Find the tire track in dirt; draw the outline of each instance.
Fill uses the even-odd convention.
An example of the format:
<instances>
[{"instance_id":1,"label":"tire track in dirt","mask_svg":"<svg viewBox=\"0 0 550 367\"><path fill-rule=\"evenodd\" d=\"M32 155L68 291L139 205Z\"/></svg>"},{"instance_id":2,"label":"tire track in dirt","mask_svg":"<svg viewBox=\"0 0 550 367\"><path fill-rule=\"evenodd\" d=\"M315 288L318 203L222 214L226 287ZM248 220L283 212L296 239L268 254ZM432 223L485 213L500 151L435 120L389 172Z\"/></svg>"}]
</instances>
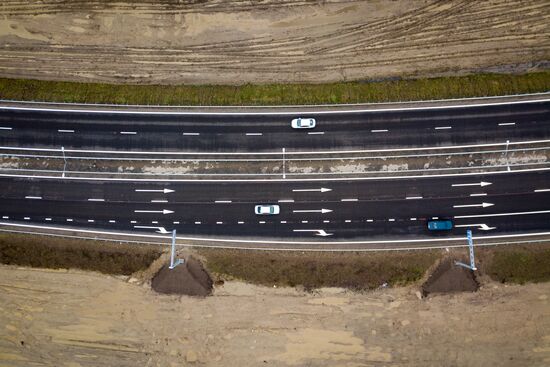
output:
<instances>
[{"instance_id":1,"label":"tire track in dirt","mask_svg":"<svg viewBox=\"0 0 550 367\"><path fill-rule=\"evenodd\" d=\"M230 84L252 82L320 82L402 76L419 76L484 69L499 65L532 64L550 59L550 3L544 0L475 2L467 1L395 1L391 2L325 1L266 0L261 2L239 1L182 1L168 0L135 4L98 1L47 0L42 2L8 1L0 9L0 41L4 45L0 61L0 76L136 83L197 83Z\"/></svg>"}]
</instances>

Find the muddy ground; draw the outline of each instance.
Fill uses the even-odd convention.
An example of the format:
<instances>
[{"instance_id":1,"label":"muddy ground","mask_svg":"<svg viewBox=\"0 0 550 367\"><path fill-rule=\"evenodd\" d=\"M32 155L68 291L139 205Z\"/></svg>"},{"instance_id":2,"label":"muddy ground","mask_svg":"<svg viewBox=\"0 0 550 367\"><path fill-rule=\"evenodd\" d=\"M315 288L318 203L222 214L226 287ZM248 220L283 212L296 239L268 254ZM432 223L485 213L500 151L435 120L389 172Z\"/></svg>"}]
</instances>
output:
<instances>
[{"instance_id":1,"label":"muddy ground","mask_svg":"<svg viewBox=\"0 0 550 367\"><path fill-rule=\"evenodd\" d=\"M353 293L338 289L325 289L311 293L296 290L253 286L237 282L228 282L215 288L214 296L205 298L176 297L155 294L149 287L137 284L133 278L117 277L73 270L60 271L19 268L2 265L0 271L0 366L184 366L191 365L214 366L378 366L547 366L550 362L550 283L509 286L484 280L479 292L418 298L414 287L376 290L364 293Z\"/></svg>"},{"instance_id":2,"label":"muddy ground","mask_svg":"<svg viewBox=\"0 0 550 367\"><path fill-rule=\"evenodd\" d=\"M550 3L544 0L448 1L423 0L371 1L332 0L328 1L296 0L268 0L257 2L234 0L175 1L171 0L133 2L54 0L35 1L5 0L0 8L0 76L6 77L127 83L194 84L228 84L282 82L322 82L364 79L373 80L406 76L414 77L458 74L475 71L515 72L547 67L550 59Z\"/></svg>"}]
</instances>

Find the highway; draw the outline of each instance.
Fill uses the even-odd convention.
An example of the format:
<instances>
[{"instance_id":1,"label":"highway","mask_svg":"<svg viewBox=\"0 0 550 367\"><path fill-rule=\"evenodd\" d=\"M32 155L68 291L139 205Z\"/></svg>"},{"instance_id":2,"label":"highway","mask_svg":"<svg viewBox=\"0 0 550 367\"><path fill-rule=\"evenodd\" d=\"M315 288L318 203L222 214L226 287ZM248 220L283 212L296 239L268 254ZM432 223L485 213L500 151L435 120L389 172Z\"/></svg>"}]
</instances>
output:
<instances>
[{"instance_id":1,"label":"highway","mask_svg":"<svg viewBox=\"0 0 550 367\"><path fill-rule=\"evenodd\" d=\"M520 140L540 140L550 138L550 101L542 99L537 102L530 101L514 104L502 104L463 108L363 110L348 113L338 112L311 113L303 116L296 112L232 114L206 113L183 114L171 113L117 113L106 111L102 113L83 110L79 112L51 111L41 109L19 110L0 108L0 146L51 147L74 149L145 151L242 152L281 151L282 147L290 151L310 150L375 149L405 147L444 146L501 142L511 139ZM290 127L290 122L294 117L312 117L317 119L317 127L312 130L297 131Z\"/></svg>"},{"instance_id":2,"label":"highway","mask_svg":"<svg viewBox=\"0 0 550 367\"><path fill-rule=\"evenodd\" d=\"M119 154L138 153L144 157L160 154L217 154L210 159L223 161L233 154L269 154L284 148L309 154L332 153L335 161L342 158L342 151L353 149L390 151L404 149L431 150L443 146L450 149L466 144L476 147L491 143L500 144L492 166L483 164L475 171L457 170L450 174L375 175L365 172L361 173L293 179L282 176L246 179L246 174L236 180L226 177L204 180L197 177L181 180L157 173L140 179L93 176L93 172L84 172L77 176L56 171L29 176L26 171L17 172L6 154L0 167L0 228L18 225L108 231L123 233L166 234L175 228L179 238L246 241L258 244L279 241L283 243L330 242L337 248L338 242L413 241L463 237L466 229L472 229L476 237L546 234L550 229L550 168L547 164L545 140L550 139L550 101L461 108L395 111L376 111L312 115L318 120L319 127L309 132L324 132L316 135L290 129L288 114L239 114L235 115L118 113L23 111L0 108L0 143L5 150L57 150L61 145L77 154L79 149L85 150L84 155L100 156L106 150ZM537 150L525 150L516 166L507 164L507 141L541 141ZM425 222L432 218L450 219L456 224L452 231L440 233L428 232ZM281 205L281 214L272 216L254 215L254 206L261 203ZM450 160L443 154L413 156L433 165L436 160ZM36 166L42 159L38 154Z\"/></svg>"}]
</instances>

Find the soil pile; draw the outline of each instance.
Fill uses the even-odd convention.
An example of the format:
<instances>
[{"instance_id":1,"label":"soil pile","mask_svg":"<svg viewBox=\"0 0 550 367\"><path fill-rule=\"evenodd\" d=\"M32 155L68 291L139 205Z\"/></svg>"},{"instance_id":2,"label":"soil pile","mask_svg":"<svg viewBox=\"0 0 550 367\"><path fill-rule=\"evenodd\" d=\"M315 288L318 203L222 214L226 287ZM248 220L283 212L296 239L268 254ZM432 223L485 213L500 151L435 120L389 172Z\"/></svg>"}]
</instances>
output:
<instances>
[{"instance_id":1,"label":"soil pile","mask_svg":"<svg viewBox=\"0 0 550 367\"><path fill-rule=\"evenodd\" d=\"M169 269L168 265L163 266L159 272L155 276L152 280L152 288L157 292L167 294L179 294L204 297L211 294L213 284L209 275L205 270L200 262L192 257L188 257L183 265L182 263L173 269Z\"/></svg>"},{"instance_id":2,"label":"soil pile","mask_svg":"<svg viewBox=\"0 0 550 367\"><path fill-rule=\"evenodd\" d=\"M469 292L474 292L478 290L479 285L475 278L473 271L470 270L461 266L455 265L453 259L446 259L439 265L433 273L422 286L423 296L433 293Z\"/></svg>"}]
</instances>

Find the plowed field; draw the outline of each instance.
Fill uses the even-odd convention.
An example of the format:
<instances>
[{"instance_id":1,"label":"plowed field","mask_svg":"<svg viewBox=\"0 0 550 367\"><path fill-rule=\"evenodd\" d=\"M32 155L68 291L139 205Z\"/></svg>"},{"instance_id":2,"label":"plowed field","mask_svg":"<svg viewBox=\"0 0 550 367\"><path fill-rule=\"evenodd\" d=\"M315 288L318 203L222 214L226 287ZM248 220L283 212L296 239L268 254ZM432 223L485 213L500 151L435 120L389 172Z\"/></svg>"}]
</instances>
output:
<instances>
[{"instance_id":1,"label":"plowed field","mask_svg":"<svg viewBox=\"0 0 550 367\"><path fill-rule=\"evenodd\" d=\"M281 82L323 82L415 76L445 75L476 71L519 71L547 66L550 59L550 2L545 0L503 1L343 1L274 0L254 1L209 0L181 1L170 0L125 2L70 0L45 0L41 1L3 0L0 9L0 76L59 80L100 81L121 83L226 84Z\"/></svg>"}]
</instances>

